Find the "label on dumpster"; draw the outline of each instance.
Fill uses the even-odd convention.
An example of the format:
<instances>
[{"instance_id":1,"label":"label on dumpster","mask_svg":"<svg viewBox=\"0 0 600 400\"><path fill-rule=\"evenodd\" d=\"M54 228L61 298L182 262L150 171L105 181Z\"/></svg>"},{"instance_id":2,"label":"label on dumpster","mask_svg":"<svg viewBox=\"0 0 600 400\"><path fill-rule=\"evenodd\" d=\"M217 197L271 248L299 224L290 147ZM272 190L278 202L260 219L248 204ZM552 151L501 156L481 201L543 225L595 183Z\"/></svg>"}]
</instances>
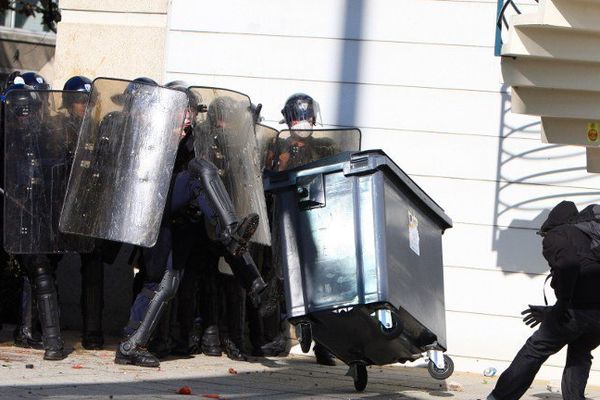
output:
<instances>
[{"instance_id":1,"label":"label on dumpster","mask_svg":"<svg viewBox=\"0 0 600 400\"><path fill-rule=\"evenodd\" d=\"M420 255L419 237L418 228L418 220L416 216L408 209L409 232L409 243L410 249L418 255Z\"/></svg>"},{"instance_id":2,"label":"label on dumpster","mask_svg":"<svg viewBox=\"0 0 600 400\"><path fill-rule=\"evenodd\" d=\"M598 142L599 136L599 124L594 122L591 122L587 124L587 136L588 140L590 143L594 143Z\"/></svg>"}]
</instances>

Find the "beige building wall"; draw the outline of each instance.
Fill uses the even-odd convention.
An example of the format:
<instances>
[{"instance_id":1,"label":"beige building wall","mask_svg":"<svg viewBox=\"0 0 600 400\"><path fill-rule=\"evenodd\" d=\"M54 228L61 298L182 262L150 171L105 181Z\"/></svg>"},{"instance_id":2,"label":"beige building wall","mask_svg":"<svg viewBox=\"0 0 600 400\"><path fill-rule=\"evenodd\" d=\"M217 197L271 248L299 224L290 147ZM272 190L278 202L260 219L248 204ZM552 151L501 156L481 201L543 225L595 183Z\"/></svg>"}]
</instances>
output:
<instances>
[{"instance_id":1,"label":"beige building wall","mask_svg":"<svg viewBox=\"0 0 600 400\"><path fill-rule=\"evenodd\" d=\"M61 0L62 21L58 24L55 65L55 78L52 86L59 89L68 78L74 75L82 75L92 78L103 76L130 79L142 76L149 77L159 82L163 81L165 66L165 51L167 22L168 0L142 0L130 1L108 0L103 1L87 0Z\"/></svg>"}]
</instances>

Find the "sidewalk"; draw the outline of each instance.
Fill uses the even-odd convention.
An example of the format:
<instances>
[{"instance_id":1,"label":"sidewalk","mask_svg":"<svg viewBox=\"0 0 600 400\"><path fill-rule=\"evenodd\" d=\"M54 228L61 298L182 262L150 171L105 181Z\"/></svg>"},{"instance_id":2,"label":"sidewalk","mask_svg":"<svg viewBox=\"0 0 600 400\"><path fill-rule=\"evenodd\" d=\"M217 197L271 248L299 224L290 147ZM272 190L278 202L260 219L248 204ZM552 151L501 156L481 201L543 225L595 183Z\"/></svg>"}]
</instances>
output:
<instances>
[{"instance_id":1,"label":"sidewalk","mask_svg":"<svg viewBox=\"0 0 600 400\"><path fill-rule=\"evenodd\" d=\"M434 399L445 397L457 400L470 399L483 399L493 388L496 378L487 378L482 375L465 373L456 373L444 383L429 377L426 369L397 366L368 367L369 383L363 394L355 392L351 378L344 376L347 370L345 365L330 367L317 365L312 357L295 355L285 358L257 358L249 362L234 362L225 357L196 356L188 359L170 359L162 362L160 368L152 369L114 365L113 360L116 341L110 342L105 351L83 351L76 339L77 332L68 332L66 348L75 348L66 360L56 362L42 361L42 351L13 347L10 338L10 331L5 327L0 334L0 399L31 399L38 398L61 399L179 399L184 398L263 399ZM529 390L525 399L560 399L561 395L547 391L548 382L536 381L533 387ZM183 396L175 393L183 386L190 386L193 395ZM591 388L587 397L600 400L600 388Z\"/></svg>"}]
</instances>

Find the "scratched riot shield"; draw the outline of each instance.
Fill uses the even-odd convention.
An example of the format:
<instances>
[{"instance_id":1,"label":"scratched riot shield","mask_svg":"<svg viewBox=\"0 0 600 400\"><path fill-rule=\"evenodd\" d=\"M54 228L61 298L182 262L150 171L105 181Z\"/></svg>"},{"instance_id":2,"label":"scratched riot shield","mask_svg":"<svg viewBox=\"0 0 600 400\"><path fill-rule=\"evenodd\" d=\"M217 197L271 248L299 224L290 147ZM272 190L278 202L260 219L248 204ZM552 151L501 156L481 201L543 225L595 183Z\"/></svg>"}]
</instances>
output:
<instances>
[{"instance_id":1,"label":"scratched riot shield","mask_svg":"<svg viewBox=\"0 0 600 400\"><path fill-rule=\"evenodd\" d=\"M171 175L188 103L188 99L185 93L171 89L139 82L104 78L98 78L93 82L91 96L83 121L60 221L60 231L149 247L153 246L156 242L169 190Z\"/></svg>"},{"instance_id":2,"label":"scratched riot shield","mask_svg":"<svg viewBox=\"0 0 600 400\"><path fill-rule=\"evenodd\" d=\"M259 226L251 241L270 246L270 236L262 178L250 99L247 95L237 92L225 89L202 87L191 87L190 89L197 97L199 101L196 127L194 131L196 156L209 160L215 164L233 202L236 211L240 217L253 213L258 213L260 220Z\"/></svg>"},{"instance_id":3,"label":"scratched riot shield","mask_svg":"<svg viewBox=\"0 0 600 400\"><path fill-rule=\"evenodd\" d=\"M281 171L298 167L308 163L314 161L346 151L360 151L361 133L358 128L344 128L342 129L282 130L279 134L277 140L278 155L273 169L277 171Z\"/></svg>"},{"instance_id":4,"label":"scratched riot shield","mask_svg":"<svg viewBox=\"0 0 600 400\"><path fill-rule=\"evenodd\" d=\"M274 168L276 157L278 153L278 137L279 131L263 124L256 124L255 127L258 150L259 161L261 170L271 170Z\"/></svg>"},{"instance_id":5,"label":"scratched riot shield","mask_svg":"<svg viewBox=\"0 0 600 400\"><path fill-rule=\"evenodd\" d=\"M60 214L65 194L74 151L83 115L88 99L88 93L64 91L11 90L6 94L4 128L5 133L4 148L4 248L8 253L19 254L33 254L62 253L71 251L88 252L92 250L93 241L88 238L60 233L58 228Z\"/></svg>"}]
</instances>

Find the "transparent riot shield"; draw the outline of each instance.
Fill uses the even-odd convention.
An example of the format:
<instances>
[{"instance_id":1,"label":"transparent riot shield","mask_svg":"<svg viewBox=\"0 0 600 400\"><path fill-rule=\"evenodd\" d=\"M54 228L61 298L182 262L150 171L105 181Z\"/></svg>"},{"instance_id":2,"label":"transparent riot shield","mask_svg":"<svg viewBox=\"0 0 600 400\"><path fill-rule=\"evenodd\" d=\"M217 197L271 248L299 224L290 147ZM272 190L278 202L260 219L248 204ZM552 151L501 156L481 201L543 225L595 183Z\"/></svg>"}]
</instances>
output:
<instances>
[{"instance_id":1,"label":"transparent riot shield","mask_svg":"<svg viewBox=\"0 0 600 400\"><path fill-rule=\"evenodd\" d=\"M93 81L90 101L85 114L77 146L60 221L61 231L148 247L153 246L156 242L169 190L172 171L188 103L188 99L185 93L163 87L115 79L99 78Z\"/></svg>"},{"instance_id":2,"label":"transparent riot shield","mask_svg":"<svg viewBox=\"0 0 600 400\"><path fill-rule=\"evenodd\" d=\"M277 140L279 131L266 125L256 124L255 127L259 159L261 170L272 170L278 153L277 146Z\"/></svg>"},{"instance_id":3,"label":"transparent riot shield","mask_svg":"<svg viewBox=\"0 0 600 400\"><path fill-rule=\"evenodd\" d=\"M60 213L62 207L76 143L88 97L87 93L63 91L37 91L16 90L7 92L5 102L4 139L4 248L10 254L33 254L62 253L71 251L88 252L93 249L93 239L60 233L58 228Z\"/></svg>"},{"instance_id":4,"label":"transparent riot shield","mask_svg":"<svg viewBox=\"0 0 600 400\"><path fill-rule=\"evenodd\" d=\"M259 227L252 238L253 242L270 246L270 236L262 178L250 100L247 95L237 92L225 89L202 87L191 87L190 90L197 96L199 103L196 126L194 131L196 156L209 160L216 165L235 207L237 213L241 217L253 212L258 214L260 219Z\"/></svg>"},{"instance_id":5,"label":"transparent riot shield","mask_svg":"<svg viewBox=\"0 0 600 400\"><path fill-rule=\"evenodd\" d=\"M298 167L308 163L314 161L346 151L360 151L361 133L358 128L345 128L343 129L287 130L282 130L279 134L277 140L278 156L273 169L281 171Z\"/></svg>"}]
</instances>

